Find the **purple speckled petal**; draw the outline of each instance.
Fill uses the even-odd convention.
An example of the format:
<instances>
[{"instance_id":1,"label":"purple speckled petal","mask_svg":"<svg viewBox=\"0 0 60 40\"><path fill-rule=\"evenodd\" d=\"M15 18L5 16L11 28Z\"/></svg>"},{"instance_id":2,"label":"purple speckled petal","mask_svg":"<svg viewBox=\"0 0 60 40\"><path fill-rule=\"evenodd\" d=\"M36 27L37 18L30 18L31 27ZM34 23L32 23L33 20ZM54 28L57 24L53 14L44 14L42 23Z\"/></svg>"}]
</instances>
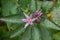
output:
<instances>
[{"instance_id":1,"label":"purple speckled petal","mask_svg":"<svg viewBox=\"0 0 60 40\"><path fill-rule=\"evenodd\" d=\"M37 17L37 21L40 21L42 19L39 17Z\"/></svg>"},{"instance_id":2,"label":"purple speckled petal","mask_svg":"<svg viewBox=\"0 0 60 40\"><path fill-rule=\"evenodd\" d=\"M39 14L38 15L42 16L40 15L42 15L41 10L38 10L35 12Z\"/></svg>"},{"instance_id":3,"label":"purple speckled petal","mask_svg":"<svg viewBox=\"0 0 60 40\"><path fill-rule=\"evenodd\" d=\"M37 16L36 18L33 18L32 21L33 21L37 20Z\"/></svg>"}]
</instances>

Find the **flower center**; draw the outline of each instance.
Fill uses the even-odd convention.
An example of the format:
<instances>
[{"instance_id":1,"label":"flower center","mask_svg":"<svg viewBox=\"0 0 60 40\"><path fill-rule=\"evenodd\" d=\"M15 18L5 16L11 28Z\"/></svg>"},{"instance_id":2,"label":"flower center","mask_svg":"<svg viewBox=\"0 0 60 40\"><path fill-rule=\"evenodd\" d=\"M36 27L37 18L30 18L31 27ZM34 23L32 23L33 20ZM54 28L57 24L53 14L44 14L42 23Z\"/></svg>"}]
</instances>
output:
<instances>
[{"instance_id":1,"label":"flower center","mask_svg":"<svg viewBox=\"0 0 60 40\"><path fill-rule=\"evenodd\" d=\"M33 20L29 17L27 19L28 24L29 23Z\"/></svg>"}]
</instances>

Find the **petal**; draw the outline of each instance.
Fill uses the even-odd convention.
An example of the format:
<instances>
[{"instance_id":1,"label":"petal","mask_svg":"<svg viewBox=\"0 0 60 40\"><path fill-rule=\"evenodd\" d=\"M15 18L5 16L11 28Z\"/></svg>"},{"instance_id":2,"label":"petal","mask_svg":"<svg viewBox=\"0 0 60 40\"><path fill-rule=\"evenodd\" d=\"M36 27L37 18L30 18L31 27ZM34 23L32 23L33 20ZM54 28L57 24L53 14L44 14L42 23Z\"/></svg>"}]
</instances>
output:
<instances>
[{"instance_id":1,"label":"petal","mask_svg":"<svg viewBox=\"0 0 60 40\"><path fill-rule=\"evenodd\" d=\"M33 21L37 20L37 16L36 18L33 18L32 21Z\"/></svg>"},{"instance_id":2,"label":"petal","mask_svg":"<svg viewBox=\"0 0 60 40\"><path fill-rule=\"evenodd\" d=\"M31 21L30 25L34 26L34 25Z\"/></svg>"},{"instance_id":3,"label":"petal","mask_svg":"<svg viewBox=\"0 0 60 40\"><path fill-rule=\"evenodd\" d=\"M30 14L30 18L32 18L32 15L34 14Z\"/></svg>"},{"instance_id":4,"label":"petal","mask_svg":"<svg viewBox=\"0 0 60 40\"><path fill-rule=\"evenodd\" d=\"M38 16L37 21L40 21L42 19L39 17Z\"/></svg>"},{"instance_id":5,"label":"petal","mask_svg":"<svg viewBox=\"0 0 60 40\"><path fill-rule=\"evenodd\" d=\"M20 21L22 22L26 22L26 19L21 19Z\"/></svg>"},{"instance_id":6,"label":"petal","mask_svg":"<svg viewBox=\"0 0 60 40\"><path fill-rule=\"evenodd\" d=\"M30 23L26 23L24 27L26 29L29 24Z\"/></svg>"},{"instance_id":7,"label":"petal","mask_svg":"<svg viewBox=\"0 0 60 40\"><path fill-rule=\"evenodd\" d=\"M38 9L36 12L37 13L41 16L42 15L41 10Z\"/></svg>"},{"instance_id":8,"label":"petal","mask_svg":"<svg viewBox=\"0 0 60 40\"><path fill-rule=\"evenodd\" d=\"M29 17L25 12L24 14L26 18Z\"/></svg>"},{"instance_id":9,"label":"petal","mask_svg":"<svg viewBox=\"0 0 60 40\"><path fill-rule=\"evenodd\" d=\"M40 17L42 14L40 11L39 13Z\"/></svg>"}]
</instances>

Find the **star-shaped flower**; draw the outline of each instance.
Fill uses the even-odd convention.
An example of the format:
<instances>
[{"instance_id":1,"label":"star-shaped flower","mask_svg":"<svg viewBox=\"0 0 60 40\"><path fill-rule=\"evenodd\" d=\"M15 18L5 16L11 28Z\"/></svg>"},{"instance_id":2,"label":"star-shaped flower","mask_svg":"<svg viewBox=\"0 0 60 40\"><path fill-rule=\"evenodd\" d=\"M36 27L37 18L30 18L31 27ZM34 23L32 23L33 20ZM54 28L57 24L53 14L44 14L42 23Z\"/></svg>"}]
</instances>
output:
<instances>
[{"instance_id":1,"label":"star-shaped flower","mask_svg":"<svg viewBox=\"0 0 60 40\"><path fill-rule=\"evenodd\" d=\"M24 14L26 18L27 19L21 19L22 22L26 22L25 26L23 27L26 28L29 26L27 25L33 25L31 26L35 25L32 23L38 18L36 17L37 18L32 18L32 15L28 16L25 12Z\"/></svg>"}]
</instances>

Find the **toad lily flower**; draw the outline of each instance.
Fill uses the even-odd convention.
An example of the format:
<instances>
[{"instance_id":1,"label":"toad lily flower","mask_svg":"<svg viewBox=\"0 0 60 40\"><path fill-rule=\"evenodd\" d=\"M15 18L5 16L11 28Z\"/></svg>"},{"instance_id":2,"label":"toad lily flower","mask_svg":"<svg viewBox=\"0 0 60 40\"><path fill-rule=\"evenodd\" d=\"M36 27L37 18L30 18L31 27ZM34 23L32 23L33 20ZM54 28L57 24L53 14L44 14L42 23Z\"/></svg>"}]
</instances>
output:
<instances>
[{"instance_id":1,"label":"toad lily flower","mask_svg":"<svg viewBox=\"0 0 60 40\"><path fill-rule=\"evenodd\" d=\"M32 25L33 27L33 22L38 18L32 18L32 15L28 16L28 15L24 13L24 14L26 18L27 19L21 19L22 22L26 22L25 26L23 27L26 28L27 28L28 25Z\"/></svg>"}]
</instances>

